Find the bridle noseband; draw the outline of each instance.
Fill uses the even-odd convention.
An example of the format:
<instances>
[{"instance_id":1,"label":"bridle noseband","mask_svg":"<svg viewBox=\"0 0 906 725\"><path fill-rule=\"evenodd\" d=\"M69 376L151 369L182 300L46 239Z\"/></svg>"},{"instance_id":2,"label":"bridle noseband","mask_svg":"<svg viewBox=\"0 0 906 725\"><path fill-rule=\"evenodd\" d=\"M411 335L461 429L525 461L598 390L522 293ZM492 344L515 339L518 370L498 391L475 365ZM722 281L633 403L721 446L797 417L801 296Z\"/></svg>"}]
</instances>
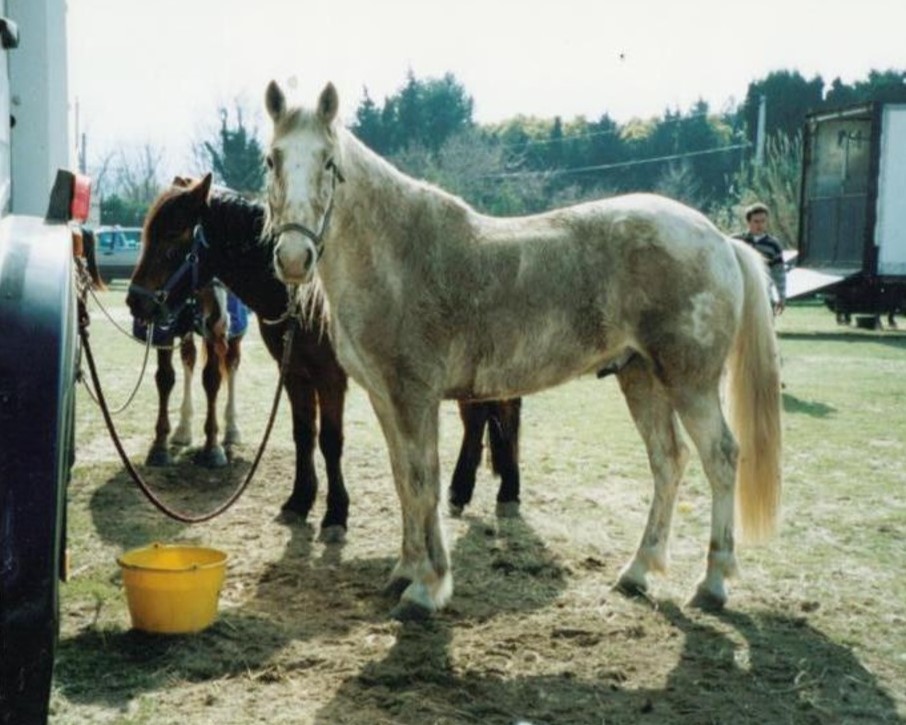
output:
<instances>
[{"instance_id":1,"label":"bridle noseband","mask_svg":"<svg viewBox=\"0 0 906 725\"><path fill-rule=\"evenodd\" d=\"M288 222L273 228L273 235L278 238L282 233L293 231L301 234L311 242L315 253L313 263L317 263L323 254L324 248L324 238L328 229L333 210L336 187L338 183L342 183L346 180L333 159L329 159L325 168L331 172L331 182L330 197L326 212L322 218L319 230L316 232L305 225L297 222Z\"/></svg>"},{"instance_id":2,"label":"bridle noseband","mask_svg":"<svg viewBox=\"0 0 906 725\"><path fill-rule=\"evenodd\" d=\"M210 280L201 279L199 267L203 251L209 248L201 223L194 227L192 245L184 260L158 291L150 290L132 282L129 287L129 293L152 300L153 304L153 312L152 317L159 327L166 328L174 322L182 310L194 297L200 288ZM170 297L186 275L191 275L191 283L184 297L177 297L174 304Z\"/></svg>"}]
</instances>

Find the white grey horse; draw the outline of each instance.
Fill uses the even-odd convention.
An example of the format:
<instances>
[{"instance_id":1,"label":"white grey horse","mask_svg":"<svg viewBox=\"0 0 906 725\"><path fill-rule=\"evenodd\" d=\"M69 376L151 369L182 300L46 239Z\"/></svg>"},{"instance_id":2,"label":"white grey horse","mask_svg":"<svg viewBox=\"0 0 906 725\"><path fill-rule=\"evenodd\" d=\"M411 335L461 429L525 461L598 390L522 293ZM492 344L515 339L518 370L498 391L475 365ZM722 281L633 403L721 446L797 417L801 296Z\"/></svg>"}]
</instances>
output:
<instances>
[{"instance_id":1,"label":"white grey horse","mask_svg":"<svg viewBox=\"0 0 906 725\"><path fill-rule=\"evenodd\" d=\"M755 540L774 532L781 486L781 438L778 358L764 266L757 254L719 232L704 216L674 201L652 195L630 195L519 218L495 218L479 214L459 198L407 176L368 149L337 121L338 94L328 83L313 110L289 106L281 89L271 82L265 95L274 131L267 155L269 226L279 238L274 257L278 276L290 285L316 280L329 304L329 328L341 365L368 393L386 439L403 519L402 551L390 583L402 595L393 615L402 618L425 616L443 606L452 593L450 560L441 521L438 446L439 408L442 399L495 399L524 395L603 369L614 371L647 448L656 491L638 551L619 576L619 587L632 593L647 590L649 572L666 567L668 537L678 487L688 456L680 423L699 453L712 490L711 534L705 574L692 600L697 607L722 607L728 598L724 579L734 573L734 503L744 532ZM724 419L719 386L726 366L733 432Z\"/></svg>"}]
</instances>

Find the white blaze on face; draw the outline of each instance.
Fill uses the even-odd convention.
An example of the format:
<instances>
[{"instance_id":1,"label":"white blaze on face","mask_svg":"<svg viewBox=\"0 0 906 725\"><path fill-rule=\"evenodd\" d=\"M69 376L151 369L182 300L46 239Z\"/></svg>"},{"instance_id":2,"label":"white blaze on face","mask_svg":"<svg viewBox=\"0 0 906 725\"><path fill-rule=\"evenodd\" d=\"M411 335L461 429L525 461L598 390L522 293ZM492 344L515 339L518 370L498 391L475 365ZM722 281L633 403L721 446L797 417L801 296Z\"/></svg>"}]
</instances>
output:
<instances>
[{"instance_id":1,"label":"white blaze on face","mask_svg":"<svg viewBox=\"0 0 906 725\"><path fill-rule=\"evenodd\" d=\"M320 232L323 218L329 199L329 178L324 168L330 155L323 136L312 129L305 128L293 132L274 143L272 151L280 160L271 183L278 186L277 198L283 202L273 209L275 227L279 228L288 224L301 224L316 234ZM275 250L275 266L278 276L286 283L303 283L311 281L318 255L314 242L300 230L289 228L280 234Z\"/></svg>"}]
</instances>

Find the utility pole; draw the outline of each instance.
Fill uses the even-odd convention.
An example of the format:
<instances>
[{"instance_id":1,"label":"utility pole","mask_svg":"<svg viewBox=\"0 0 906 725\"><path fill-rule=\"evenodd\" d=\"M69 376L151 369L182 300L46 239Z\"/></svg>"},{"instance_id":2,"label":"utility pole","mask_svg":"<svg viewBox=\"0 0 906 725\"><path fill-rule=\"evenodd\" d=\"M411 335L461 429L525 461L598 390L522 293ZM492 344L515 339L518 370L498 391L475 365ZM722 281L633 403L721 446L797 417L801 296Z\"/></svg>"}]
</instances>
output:
<instances>
[{"instance_id":1,"label":"utility pole","mask_svg":"<svg viewBox=\"0 0 906 725\"><path fill-rule=\"evenodd\" d=\"M756 144L755 165L760 166L764 164L765 146L766 110L766 97L763 93L759 99L758 120L756 134Z\"/></svg>"}]
</instances>

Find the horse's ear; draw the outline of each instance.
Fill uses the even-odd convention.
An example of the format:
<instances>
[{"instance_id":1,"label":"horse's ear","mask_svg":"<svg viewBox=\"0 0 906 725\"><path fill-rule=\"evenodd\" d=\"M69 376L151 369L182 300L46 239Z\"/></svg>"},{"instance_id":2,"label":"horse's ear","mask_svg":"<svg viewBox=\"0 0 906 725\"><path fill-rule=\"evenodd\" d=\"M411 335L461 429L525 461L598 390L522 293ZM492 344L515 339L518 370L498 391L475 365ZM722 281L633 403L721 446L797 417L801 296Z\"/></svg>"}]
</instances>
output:
<instances>
[{"instance_id":1,"label":"horse's ear","mask_svg":"<svg viewBox=\"0 0 906 725\"><path fill-rule=\"evenodd\" d=\"M339 100L337 91L334 85L329 81L321 93L318 103L318 115L324 124L328 125L333 121L337 114L339 106Z\"/></svg>"},{"instance_id":2,"label":"horse's ear","mask_svg":"<svg viewBox=\"0 0 906 725\"><path fill-rule=\"evenodd\" d=\"M212 175L209 171L205 176L192 187L191 187L189 192L198 206L199 208L207 204L208 196L209 195L212 182Z\"/></svg>"},{"instance_id":3,"label":"horse's ear","mask_svg":"<svg viewBox=\"0 0 906 725\"><path fill-rule=\"evenodd\" d=\"M286 102L284 94L276 82L272 80L267 86L265 98L266 106L268 112L274 122L278 121L282 117L286 110Z\"/></svg>"},{"instance_id":4,"label":"horse's ear","mask_svg":"<svg viewBox=\"0 0 906 725\"><path fill-rule=\"evenodd\" d=\"M172 179L171 185L177 188L181 188L183 189L187 188L191 185L192 181L190 178L177 175Z\"/></svg>"}]
</instances>

